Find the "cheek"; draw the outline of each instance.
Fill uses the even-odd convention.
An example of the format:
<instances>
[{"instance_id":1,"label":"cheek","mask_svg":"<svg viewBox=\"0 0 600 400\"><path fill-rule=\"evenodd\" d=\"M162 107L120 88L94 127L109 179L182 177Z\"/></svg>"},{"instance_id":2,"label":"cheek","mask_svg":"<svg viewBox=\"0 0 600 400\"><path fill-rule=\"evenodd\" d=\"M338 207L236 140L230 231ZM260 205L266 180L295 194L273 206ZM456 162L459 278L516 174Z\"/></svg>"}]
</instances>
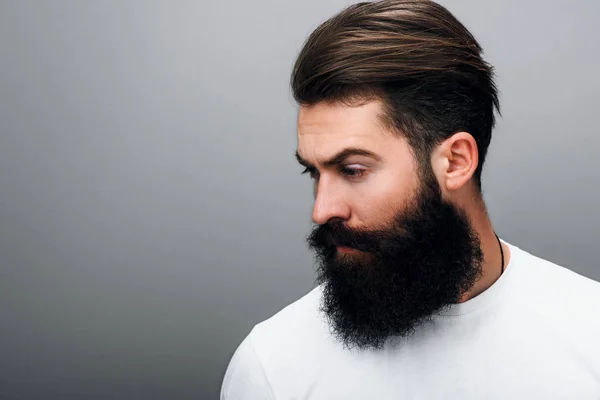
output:
<instances>
[{"instance_id":1,"label":"cheek","mask_svg":"<svg viewBox=\"0 0 600 400\"><path fill-rule=\"evenodd\" d=\"M374 175L370 181L361 185L360 189L352 208L355 215L362 223L371 227L384 226L400 211L406 207L412 197L416 187L416 181L414 177L408 174L388 172L379 172Z\"/></svg>"}]
</instances>

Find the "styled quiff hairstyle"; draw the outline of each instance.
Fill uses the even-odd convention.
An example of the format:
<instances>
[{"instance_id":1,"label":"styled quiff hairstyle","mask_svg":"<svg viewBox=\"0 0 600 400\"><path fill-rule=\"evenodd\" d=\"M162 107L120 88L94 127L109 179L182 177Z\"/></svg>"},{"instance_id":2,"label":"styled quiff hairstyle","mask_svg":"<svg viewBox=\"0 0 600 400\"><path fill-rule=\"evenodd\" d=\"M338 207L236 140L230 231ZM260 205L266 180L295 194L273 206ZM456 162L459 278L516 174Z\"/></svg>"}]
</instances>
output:
<instances>
[{"instance_id":1,"label":"styled quiff hairstyle","mask_svg":"<svg viewBox=\"0 0 600 400\"><path fill-rule=\"evenodd\" d=\"M381 121L394 132L406 138L422 168L431 171L430 156L434 147L457 132L464 131L472 135L478 145L479 163L473 177L476 187L481 193L481 174L495 121L494 109L500 114L498 94L494 79L493 67L482 59L482 48L470 32L443 6L428 0L384 0L373 2L362 2L350 6L324 22L309 35L295 63L291 78L291 86L295 100L301 105L313 105L319 102L340 103L351 105L377 99L385 106Z\"/></svg>"}]
</instances>

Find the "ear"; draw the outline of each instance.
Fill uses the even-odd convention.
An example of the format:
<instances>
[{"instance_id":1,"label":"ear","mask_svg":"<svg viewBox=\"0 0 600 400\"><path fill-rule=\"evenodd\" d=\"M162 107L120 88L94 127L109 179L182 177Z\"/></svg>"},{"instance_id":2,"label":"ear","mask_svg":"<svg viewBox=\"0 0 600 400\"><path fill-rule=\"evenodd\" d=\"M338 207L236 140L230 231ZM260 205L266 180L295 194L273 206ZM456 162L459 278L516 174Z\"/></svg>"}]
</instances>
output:
<instances>
[{"instance_id":1,"label":"ear","mask_svg":"<svg viewBox=\"0 0 600 400\"><path fill-rule=\"evenodd\" d=\"M432 167L442 190L455 191L460 189L471 180L478 165L478 151L475 139L467 132L456 133L436 147L432 154Z\"/></svg>"}]
</instances>

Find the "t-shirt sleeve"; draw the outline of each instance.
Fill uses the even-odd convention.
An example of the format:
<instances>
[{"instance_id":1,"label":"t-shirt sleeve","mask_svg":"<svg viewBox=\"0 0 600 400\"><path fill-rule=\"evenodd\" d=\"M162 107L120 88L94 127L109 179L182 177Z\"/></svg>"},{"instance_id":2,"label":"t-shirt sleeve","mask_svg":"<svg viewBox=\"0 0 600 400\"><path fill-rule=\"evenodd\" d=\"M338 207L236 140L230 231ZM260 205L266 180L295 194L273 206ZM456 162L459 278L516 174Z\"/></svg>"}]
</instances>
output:
<instances>
[{"instance_id":1,"label":"t-shirt sleeve","mask_svg":"<svg viewBox=\"0 0 600 400\"><path fill-rule=\"evenodd\" d=\"M276 400L266 376L262 365L252 343L251 334L249 334L238 347L232 357L225 374L221 389L220 400Z\"/></svg>"}]
</instances>

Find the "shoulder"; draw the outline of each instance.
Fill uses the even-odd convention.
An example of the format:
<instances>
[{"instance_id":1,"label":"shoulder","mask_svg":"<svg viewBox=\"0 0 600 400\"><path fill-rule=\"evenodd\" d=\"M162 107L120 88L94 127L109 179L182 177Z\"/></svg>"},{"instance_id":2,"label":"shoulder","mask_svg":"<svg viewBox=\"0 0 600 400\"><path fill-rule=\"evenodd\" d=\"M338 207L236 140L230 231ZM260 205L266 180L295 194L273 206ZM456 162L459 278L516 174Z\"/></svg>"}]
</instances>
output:
<instances>
[{"instance_id":1,"label":"shoulder","mask_svg":"<svg viewBox=\"0 0 600 400\"><path fill-rule=\"evenodd\" d=\"M317 286L299 299L288 305L269 318L256 325L250 334L255 347L260 354L267 357L273 352L280 354L285 351L289 352L301 345L315 345L318 340L322 338L327 325L324 318L319 309L322 286Z\"/></svg>"},{"instance_id":2,"label":"shoulder","mask_svg":"<svg viewBox=\"0 0 600 400\"><path fill-rule=\"evenodd\" d=\"M515 259L515 267L512 294L519 303L521 307L561 319L567 319L587 325L594 324L600 329L600 319L594 317L600 308L600 283L573 271L570 269L530 253L513 245L511 250Z\"/></svg>"},{"instance_id":3,"label":"shoulder","mask_svg":"<svg viewBox=\"0 0 600 400\"><path fill-rule=\"evenodd\" d=\"M222 399L237 398L275 398L274 393L285 391L292 385L297 384L310 373L310 365L314 366L323 350L331 347L328 337L327 325L319 310L321 289L319 285L299 299L288 305L272 316L256 325L238 347L229 364L222 386ZM248 397L249 392L257 395Z\"/></svg>"},{"instance_id":4,"label":"shoulder","mask_svg":"<svg viewBox=\"0 0 600 400\"><path fill-rule=\"evenodd\" d=\"M511 250L518 259L518 274L522 276L524 282L529 286L536 287L540 292L550 294L559 295L562 293L569 293L573 295L577 298L595 298L600 299L600 283L592 279L582 275L566 267L542 258L518 247L512 245Z\"/></svg>"},{"instance_id":5,"label":"shoulder","mask_svg":"<svg viewBox=\"0 0 600 400\"><path fill-rule=\"evenodd\" d=\"M263 368L260 360L255 351L249 334L239 345L231 358L223 379L220 395L221 400L240 399L274 399L271 386Z\"/></svg>"}]
</instances>

